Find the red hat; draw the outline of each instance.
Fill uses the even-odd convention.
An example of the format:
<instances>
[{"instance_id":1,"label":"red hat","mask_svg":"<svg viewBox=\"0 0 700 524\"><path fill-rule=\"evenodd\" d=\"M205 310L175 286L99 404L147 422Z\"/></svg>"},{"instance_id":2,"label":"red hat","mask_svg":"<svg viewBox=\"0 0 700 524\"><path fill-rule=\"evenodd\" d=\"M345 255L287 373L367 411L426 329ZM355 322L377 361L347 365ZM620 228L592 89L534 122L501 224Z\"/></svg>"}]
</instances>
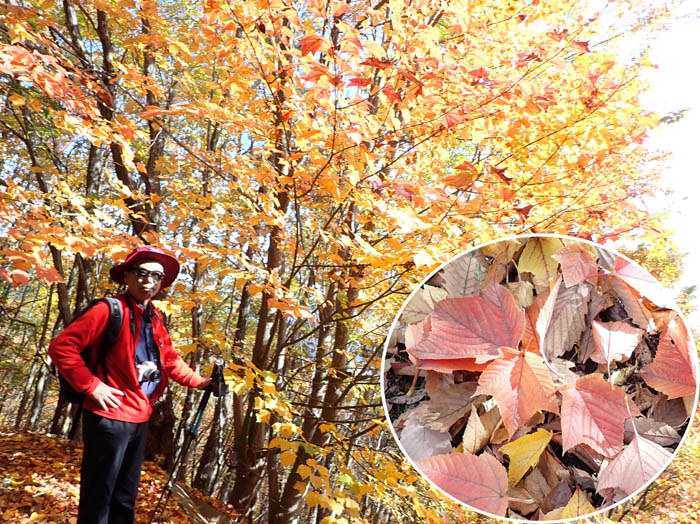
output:
<instances>
[{"instance_id":1,"label":"red hat","mask_svg":"<svg viewBox=\"0 0 700 524\"><path fill-rule=\"evenodd\" d=\"M161 284L161 289L167 288L178 277L180 266L176 258L166 253L157 247L148 245L139 247L132 251L122 263L114 266L110 269L110 276L112 280L119 284L125 284L124 279L124 272L137 265L138 262L144 260L151 260L159 263L164 267L165 276Z\"/></svg>"}]
</instances>

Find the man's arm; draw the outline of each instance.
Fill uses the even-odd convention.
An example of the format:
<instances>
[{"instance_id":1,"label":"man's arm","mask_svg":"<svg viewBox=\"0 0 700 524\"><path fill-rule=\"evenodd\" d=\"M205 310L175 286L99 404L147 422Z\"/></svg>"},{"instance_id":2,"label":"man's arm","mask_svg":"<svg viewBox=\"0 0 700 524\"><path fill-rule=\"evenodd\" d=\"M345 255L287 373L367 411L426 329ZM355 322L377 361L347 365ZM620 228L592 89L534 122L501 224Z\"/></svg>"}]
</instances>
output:
<instances>
[{"instance_id":1,"label":"man's arm","mask_svg":"<svg viewBox=\"0 0 700 524\"><path fill-rule=\"evenodd\" d=\"M76 391L91 396L105 409L118 406L121 402L120 397L124 393L105 384L91 372L83 360L80 354L85 348L91 345L95 348L105 330L109 316L109 306L103 302L99 302L63 330L49 345L48 352L53 362L61 374L71 385Z\"/></svg>"}]
</instances>

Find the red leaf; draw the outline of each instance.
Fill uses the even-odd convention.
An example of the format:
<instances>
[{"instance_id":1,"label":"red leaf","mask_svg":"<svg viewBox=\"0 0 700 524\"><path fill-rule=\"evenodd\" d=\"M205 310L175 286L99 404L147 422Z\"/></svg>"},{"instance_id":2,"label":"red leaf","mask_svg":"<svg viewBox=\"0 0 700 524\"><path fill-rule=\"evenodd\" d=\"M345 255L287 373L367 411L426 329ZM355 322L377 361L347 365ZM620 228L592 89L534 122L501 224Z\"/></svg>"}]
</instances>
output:
<instances>
[{"instance_id":1,"label":"red leaf","mask_svg":"<svg viewBox=\"0 0 700 524\"><path fill-rule=\"evenodd\" d=\"M600 472L596 491L610 499L613 491L618 490L626 496L631 495L658 475L666 466L672 458L672 454L661 446L636 435L631 443Z\"/></svg>"},{"instance_id":2,"label":"red leaf","mask_svg":"<svg viewBox=\"0 0 700 524\"><path fill-rule=\"evenodd\" d=\"M506 168L497 168L487 163L484 166L484 171L494 175L500 179L500 180L506 184L510 184L513 179L505 175Z\"/></svg>"},{"instance_id":3,"label":"red leaf","mask_svg":"<svg viewBox=\"0 0 700 524\"><path fill-rule=\"evenodd\" d=\"M583 442L606 457L612 457L621 451L623 446L624 422L626 418L641 415L638 408L621 388L611 385L598 374L583 376L572 384L568 384L560 388L563 397L561 413L563 453Z\"/></svg>"},{"instance_id":4,"label":"red leaf","mask_svg":"<svg viewBox=\"0 0 700 524\"><path fill-rule=\"evenodd\" d=\"M477 363L483 363L498 356L500 346L517 347L524 329L524 314L517 306L511 293L504 287L497 284L491 284L484 289L483 295L445 299L437 303L431 317L431 326L429 335L408 351L415 359L454 359L475 358Z\"/></svg>"},{"instance_id":5,"label":"red leaf","mask_svg":"<svg viewBox=\"0 0 700 524\"><path fill-rule=\"evenodd\" d=\"M383 70L392 65L392 62L388 60L381 60L373 57L365 60L361 62L361 65L366 65L378 68Z\"/></svg>"},{"instance_id":6,"label":"red leaf","mask_svg":"<svg viewBox=\"0 0 700 524\"><path fill-rule=\"evenodd\" d=\"M364 87L372 83L372 80L368 78L358 77L353 77L348 81L346 85L347 87L356 86Z\"/></svg>"},{"instance_id":7,"label":"red leaf","mask_svg":"<svg viewBox=\"0 0 700 524\"><path fill-rule=\"evenodd\" d=\"M480 377L476 395L486 394L492 395L495 399L507 430L510 437L536 413L541 410L546 410L558 414L558 405L555 395L556 389L541 357L533 353L503 348L504 355L490 364Z\"/></svg>"},{"instance_id":8,"label":"red leaf","mask_svg":"<svg viewBox=\"0 0 700 524\"><path fill-rule=\"evenodd\" d=\"M412 202L412 200L415 195L415 190L408 185L403 183L399 183L394 188L396 193L404 197L410 202Z\"/></svg>"},{"instance_id":9,"label":"red leaf","mask_svg":"<svg viewBox=\"0 0 700 524\"><path fill-rule=\"evenodd\" d=\"M630 357L637 346L644 332L643 330L636 328L625 322L618 321L605 323L593 320L592 327L595 350L590 357L593 361L600 363L609 363L614 360L625 360Z\"/></svg>"},{"instance_id":10,"label":"red leaf","mask_svg":"<svg viewBox=\"0 0 700 524\"><path fill-rule=\"evenodd\" d=\"M658 349L653 362L642 369L640 375L653 388L666 394L670 400L694 394L697 386L697 360L689 351L688 338L684 327L676 320L670 324L659 341Z\"/></svg>"},{"instance_id":11,"label":"red leaf","mask_svg":"<svg viewBox=\"0 0 700 524\"><path fill-rule=\"evenodd\" d=\"M477 456L464 453L451 453L431 457L417 462L417 465L424 475L448 494L478 510L495 515L504 516L508 505L508 482L506 470L495 457L485 454Z\"/></svg>"},{"instance_id":12,"label":"red leaf","mask_svg":"<svg viewBox=\"0 0 700 524\"><path fill-rule=\"evenodd\" d=\"M322 38L315 35L309 35L299 39L299 43L301 44L301 48L302 56L309 54L313 54L319 50L322 46L324 42Z\"/></svg>"},{"instance_id":13,"label":"red leaf","mask_svg":"<svg viewBox=\"0 0 700 524\"><path fill-rule=\"evenodd\" d=\"M598 270L595 257L583 247L580 243L575 243L564 247L552 256L560 263L564 280L565 286L570 287L581 283L585 280L588 280L594 284L596 283Z\"/></svg>"},{"instance_id":14,"label":"red leaf","mask_svg":"<svg viewBox=\"0 0 700 524\"><path fill-rule=\"evenodd\" d=\"M589 43L588 41L573 41L572 43L572 47L576 50L582 53L588 53L590 52Z\"/></svg>"}]
</instances>

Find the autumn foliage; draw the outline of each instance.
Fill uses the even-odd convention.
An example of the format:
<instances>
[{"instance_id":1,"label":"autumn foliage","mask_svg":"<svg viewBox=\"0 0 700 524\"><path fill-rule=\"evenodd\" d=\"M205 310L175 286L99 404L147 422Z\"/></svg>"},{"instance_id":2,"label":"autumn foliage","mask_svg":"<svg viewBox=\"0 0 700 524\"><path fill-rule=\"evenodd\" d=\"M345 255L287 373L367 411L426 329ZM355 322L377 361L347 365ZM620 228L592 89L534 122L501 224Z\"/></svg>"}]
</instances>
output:
<instances>
[{"instance_id":1,"label":"autumn foliage","mask_svg":"<svg viewBox=\"0 0 700 524\"><path fill-rule=\"evenodd\" d=\"M409 299L395 326L397 345L389 349L384 388L392 391L401 373L425 376L421 394L413 386L399 397L385 395L392 422L404 451L429 480L454 498L491 515L534 520L564 519L585 516L635 494L667 467L693 413L698 383L697 352L689 350L689 335L675 307L663 288L645 270L619 255L572 238L533 236L501 241L467 252L435 273ZM421 318L415 312L414 299L420 304L432 303ZM630 311L643 308L647 315L632 317ZM459 296L463 289L477 290L475 295Z\"/></svg>"},{"instance_id":2,"label":"autumn foliage","mask_svg":"<svg viewBox=\"0 0 700 524\"><path fill-rule=\"evenodd\" d=\"M0 7L0 288L3 424L66 435L70 422L68 407L58 402L44 348L77 311L112 288L106 270L138 244L155 243L179 258L185 271L159 306L168 316L175 344L194 366L207 372L214 357L225 358L233 393L207 414L206 432L186 476L204 492L232 503L245 516L274 523L438 521L446 514L461 515L458 505L431 492L391 444L377 386L382 344L402 300L427 271L473 243L508 233L550 231L603 240L634 232L657 235L661 221L638 204L659 186L644 141L659 119L641 106L639 72L650 65L643 53L628 58L615 51L618 41L660 28L665 6L620 0L593 8L572 0L523 2L364 0L201 2L142 0L8 1ZM527 344L533 355L539 328L515 309L499 309L508 296L494 286L479 305L504 315L512 333L485 342L458 369L483 368L501 345ZM198 398L174 388L167 396L176 413L161 405L152 424L156 455L170 462L187 424L175 425L176 416L190 421ZM437 353L427 340L421 358L437 369L456 366L454 355ZM535 356L514 354L504 367L537 369ZM455 327L455 336L480 336L469 323ZM436 324L450 322L451 307L436 315ZM618 287L635 277L619 267ZM659 368L650 367L647 379L664 380ZM456 296L482 295L464 288ZM648 314L640 305L633 318ZM473 302L454 307L475 310ZM565 321L553 315L551 326Z\"/></svg>"}]
</instances>

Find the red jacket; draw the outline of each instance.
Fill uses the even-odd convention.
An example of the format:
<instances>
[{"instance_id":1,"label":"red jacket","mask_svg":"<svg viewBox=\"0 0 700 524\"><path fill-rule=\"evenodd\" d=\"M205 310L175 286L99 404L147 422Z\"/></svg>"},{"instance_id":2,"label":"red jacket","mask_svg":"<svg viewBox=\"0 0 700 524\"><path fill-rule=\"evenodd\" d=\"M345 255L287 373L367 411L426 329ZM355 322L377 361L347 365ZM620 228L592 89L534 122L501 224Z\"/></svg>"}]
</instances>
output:
<instances>
[{"instance_id":1,"label":"red jacket","mask_svg":"<svg viewBox=\"0 0 700 524\"><path fill-rule=\"evenodd\" d=\"M98 365L94 374L88 369L79 353L89 345L96 349L106 328L110 307L104 302L100 302L70 324L49 346L48 352L53 362L64 377L77 391L86 394L84 408L106 418L129 422L146 422L152 413L151 403L160 397L166 386L168 377L185 386L196 387L205 380L179 357L174 349L160 313L154 308L152 323L154 340L159 350L163 377L150 401L143 392L138 382L134 357L138 335L141 331L142 309L136 306L132 307L135 324L135 336L132 336L125 295L117 295L122 304L123 318L122 325L114 346L104 356L108 385L124 392L121 405L117 408L111 408L105 411L89 396L104 379L103 369Z\"/></svg>"}]
</instances>

